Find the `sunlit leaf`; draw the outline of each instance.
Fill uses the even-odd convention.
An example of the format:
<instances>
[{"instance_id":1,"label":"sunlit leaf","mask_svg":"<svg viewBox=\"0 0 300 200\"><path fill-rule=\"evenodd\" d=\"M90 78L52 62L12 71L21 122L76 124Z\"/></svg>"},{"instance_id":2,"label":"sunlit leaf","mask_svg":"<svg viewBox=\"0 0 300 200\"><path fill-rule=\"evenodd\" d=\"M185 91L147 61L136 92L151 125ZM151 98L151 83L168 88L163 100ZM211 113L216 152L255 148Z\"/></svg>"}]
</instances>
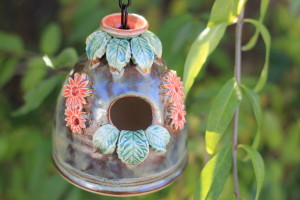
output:
<instances>
[{"instance_id":1,"label":"sunlit leaf","mask_svg":"<svg viewBox=\"0 0 300 200\"><path fill-rule=\"evenodd\" d=\"M256 29L254 34L246 45L245 44L242 48L243 51L247 51L250 50L255 46L259 36L259 30ZM263 23L267 9L269 4L269 0L261 0L260 9L260 17L258 21L261 23Z\"/></svg>"},{"instance_id":2,"label":"sunlit leaf","mask_svg":"<svg viewBox=\"0 0 300 200\"><path fill-rule=\"evenodd\" d=\"M257 184L257 190L255 200L258 200L259 198L260 193L263 185L265 172L264 163L262 158L260 154L253 148L249 146L245 145L240 145L237 147L244 149L250 157L253 165L256 178Z\"/></svg>"},{"instance_id":3,"label":"sunlit leaf","mask_svg":"<svg viewBox=\"0 0 300 200\"><path fill-rule=\"evenodd\" d=\"M44 100L53 90L56 86L62 82L63 78L63 77L58 75L50 78L40 83L37 87L32 89L26 93L24 97L25 103L20 109L13 113L14 116L23 115L28 113L36 109L41 105Z\"/></svg>"},{"instance_id":4,"label":"sunlit leaf","mask_svg":"<svg viewBox=\"0 0 300 200\"><path fill-rule=\"evenodd\" d=\"M258 147L261 135L262 116L262 112L259 100L259 95L258 97L257 93L243 85L241 86L243 94L243 96L247 97L247 98L250 102L252 106L253 111L256 119L257 126L257 130L256 134L252 147L256 149Z\"/></svg>"},{"instance_id":5,"label":"sunlit leaf","mask_svg":"<svg viewBox=\"0 0 300 200\"><path fill-rule=\"evenodd\" d=\"M205 166L202 170L200 175L200 179L198 185L195 195L195 200L214 200L218 199L219 195L220 195L225 184L227 178L230 172L232 160L231 162L231 146L229 145L216 154Z\"/></svg>"},{"instance_id":6,"label":"sunlit leaf","mask_svg":"<svg viewBox=\"0 0 300 200\"><path fill-rule=\"evenodd\" d=\"M265 62L259 79L254 89L255 92L258 92L262 90L265 85L267 81L268 76L269 60L270 51L271 39L269 32L265 26L263 24L256 20L250 19L246 19L243 21L250 23L254 25L261 34L265 44L266 49Z\"/></svg>"},{"instance_id":7,"label":"sunlit leaf","mask_svg":"<svg viewBox=\"0 0 300 200\"><path fill-rule=\"evenodd\" d=\"M52 23L48 25L43 31L41 38L40 46L41 50L43 53L51 55L57 52L57 51L60 47L62 40L62 35L61 30L58 24L54 23Z\"/></svg>"},{"instance_id":8,"label":"sunlit leaf","mask_svg":"<svg viewBox=\"0 0 300 200\"><path fill-rule=\"evenodd\" d=\"M185 88L185 94L187 95L194 82L195 79L201 70L209 55L216 47L219 43L223 36L227 26L237 22L237 18L245 4L246 0L215 0L214 4L211 12L210 19L207 25L207 28L202 31L190 49L185 63L183 80Z\"/></svg>"},{"instance_id":9,"label":"sunlit leaf","mask_svg":"<svg viewBox=\"0 0 300 200\"><path fill-rule=\"evenodd\" d=\"M218 45L224 34L228 24L224 23L217 25L209 27L208 27L204 30L202 32L196 40L195 40L190 49L185 63L183 80L185 88L185 94L189 94L188 93L193 84L195 79L202 68L204 63L206 62L208 56L216 47Z\"/></svg>"},{"instance_id":10,"label":"sunlit leaf","mask_svg":"<svg viewBox=\"0 0 300 200\"><path fill-rule=\"evenodd\" d=\"M12 58L2 63L0 62L1 67L0 70L0 88L4 86L12 77L14 74L15 70L17 66L17 62L18 60L14 58Z\"/></svg>"},{"instance_id":11,"label":"sunlit leaf","mask_svg":"<svg viewBox=\"0 0 300 200\"><path fill-rule=\"evenodd\" d=\"M20 37L14 34L6 33L4 32L0 32L0 51L6 52L19 54L23 52L24 50L24 46L22 41Z\"/></svg>"},{"instance_id":12,"label":"sunlit leaf","mask_svg":"<svg viewBox=\"0 0 300 200\"><path fill-rule=\"evenodd\" d=\"M208 26L210 26L226 22L229 23L235 23L237 19L237 17L240 13L246 2L246 0L216 0L214 3L211 13L209 21Z\"/></svg>"},{"instance_id":13,"label":"sunlit leaf","mask_svg":"<svg viewBox=\"0 0 300 200\"><path fill-rule=\"evenodd\" d=\"M234 78L228 81L222 88L219 92L213 104L209 114L208 119L206 133L205 137L206 145L206 149L209 154L213 154L215 150L216 146L226 130L232 120L234 113L236 109L239 105L242 99L242 96L238 84Z\"/></svg>"},{"instance_id":14,"label":"sunlit leaf","mask_svg":"<svg viewBox=\"0 0 300 200\"><path fill-rule=\"evenodd\" d=\"M186 53L183 53L187 47L190 47L194 39L199 34L200 30L204 29L205 27L202 21L197 21L191 14L187 13L182 13L182 14L170 17L164 22L158 32L158 36L162 43L164 52L163 57L171 68L177 71L178 76L183 77L184 65L186 58Z\"/></svg>"}]
</instances>

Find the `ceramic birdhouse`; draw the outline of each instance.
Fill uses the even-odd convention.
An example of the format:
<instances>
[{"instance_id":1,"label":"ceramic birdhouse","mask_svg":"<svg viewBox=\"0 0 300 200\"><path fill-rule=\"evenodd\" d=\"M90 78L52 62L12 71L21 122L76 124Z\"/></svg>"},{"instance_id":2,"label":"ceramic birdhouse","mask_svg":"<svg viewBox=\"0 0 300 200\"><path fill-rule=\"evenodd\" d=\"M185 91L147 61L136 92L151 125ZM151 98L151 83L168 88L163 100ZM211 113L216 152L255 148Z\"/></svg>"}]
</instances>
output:
<instances>
[{"instance_id":1,"label":"ceramic birdhouse","mask_svg":"<svg viewBox=\"0 0 300 200\"><path fill-rule=\"evenodd\" d=\"M65 82L57 104L56 119L53 134L53 158L55 165L62 176L70 182L79 187L92 192L110 195L118 195L127 196L148 193L163 188L172 182L182 173L187 161L185 118L185 113L183 85L175 71L170 70L162 58L162 44L158 37L148 30L148 23L146 19L136 14L129 14L126 18L126 27L121 29L123 14L112 14L103 18L100 23L100 27L88 36L86 40L86 55L82 57L74 67Z\"/></svg>"}]
</instances>

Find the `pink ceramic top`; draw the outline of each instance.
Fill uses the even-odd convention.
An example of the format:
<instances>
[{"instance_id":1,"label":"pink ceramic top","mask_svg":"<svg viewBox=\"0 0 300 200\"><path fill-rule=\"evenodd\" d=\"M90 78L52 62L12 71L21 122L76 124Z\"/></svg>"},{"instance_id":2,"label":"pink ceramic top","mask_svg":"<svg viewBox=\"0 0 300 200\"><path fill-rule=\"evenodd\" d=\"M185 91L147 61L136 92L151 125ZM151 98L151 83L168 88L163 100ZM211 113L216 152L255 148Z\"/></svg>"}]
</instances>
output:
<instances>
[{"instance_id":1,"label":"pink ceramic top","mask_svg":"<svg viewBox=\"0 0 300 200\"><path fill-rule=\"evenodd\" d=\"M110 34L114 36L123 37L134 37L139 35L146 31L148 28L148 21L143 17L139 15L135 14L128 14L128 20L127 25L130 29L120 29L121 23L121 14L119 13L115 13L105 16L100 22L100 27L105 31Z\"/></svg>"}]
</instances>

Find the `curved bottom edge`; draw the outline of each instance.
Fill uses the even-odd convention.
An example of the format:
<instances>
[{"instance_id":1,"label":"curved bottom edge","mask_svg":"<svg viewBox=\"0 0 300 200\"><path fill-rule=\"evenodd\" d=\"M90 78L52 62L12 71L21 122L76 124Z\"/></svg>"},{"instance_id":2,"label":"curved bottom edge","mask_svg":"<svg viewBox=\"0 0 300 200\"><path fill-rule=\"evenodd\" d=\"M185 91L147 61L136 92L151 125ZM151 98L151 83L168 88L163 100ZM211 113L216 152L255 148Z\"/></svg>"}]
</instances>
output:
<instances>
[{"instance_id":1,"label":"curved bottom edge","mask_svg":"<svg viewBox=\"0 0 300 200\"><path fill-rule=\"evenodd\" d=\"M143 184L143 188L138 189L136 188L132 189L132 187L122 187L122 191L116 191L101 189L95 189L92 187L86 187L90 184L83 184L70 177L68 177L64 171L66 170L59 167L53 155L52 156L52 160L56 169L63 178L73 185L82 189L93 193L98 194L109 196L124 196L122 197L136 196L148 194L163 189L171 184L180 177L186 166L187 162L187 155L185 158L180 164L178 168L167 176L149 183L147 184Z\"/></svg>"}]
</instances>

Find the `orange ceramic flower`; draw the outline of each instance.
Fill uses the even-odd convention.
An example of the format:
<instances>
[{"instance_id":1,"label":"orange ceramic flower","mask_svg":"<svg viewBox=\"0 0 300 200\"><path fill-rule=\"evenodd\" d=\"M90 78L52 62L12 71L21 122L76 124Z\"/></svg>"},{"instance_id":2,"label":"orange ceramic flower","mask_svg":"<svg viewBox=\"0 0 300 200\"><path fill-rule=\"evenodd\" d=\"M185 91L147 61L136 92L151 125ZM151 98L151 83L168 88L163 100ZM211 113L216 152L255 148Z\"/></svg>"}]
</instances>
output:
<instances>
[{"instance_id":1,"label":"orange ceramic flower","mask_svg":"<svg viewBox=\"0 0 300 200\"><path fill-rule=\"evenodd\" d=\"M65 114L67 117L65 119L67 122L66 126L70 126L71 129L73 133L77 133L81 134L82 133L82 129L86 128L85 124L86 120L86 119L83 118L84 112L75 108L68 108L65 110Z\"/></svg>"},{"instance_id":2,"label":"orange ceramic flower","mask_svg":"<svg viewBox=\"0 0 300 200\"><path fill-rule=\"evenodd\" d=\"M86 97L90 95L90 88L89 90L86 86L89 84L89 80L86 80L86 75L84 74L80 75L79 73L75 73L74 78L73 80L70 76L69 81L69 85L65 85L65 90L64 88L63 96L67 98L66 105L67 107L74 108L78 107L81 108L82 106L82 104L86 104L86 101L84 97Z\"/></svg>"},{"instance_id":3,"label":"orange ceramic flower","mask_svg":"<svg viewBox=\"0 0 300 200\"><path fill-rule=\"evenodd\" d=\"M165 94L170 96L168 100L173 104L175 105L182 104L183 102L184 95L183 90L184 89L183 84L180 80L180 77L177 77L177 75L175 71L171 70L168 73L168 75L164 77L164 81L167 83L162 85L162 87L167 90L165 93Z\"/></svg>"},{"instance_id":4,"label":"orange ceramic flower","mask_svg":"<svg viewBox=\"0 0 300 200\"><path fill-rule=\"evenodd\" d=\"M179 130L182 130L184 127L185 121L186 123L185 117L186 113L184 108L184 104L176 104L178 105L174 105L174 107L170 110L171 114L171 127L172 125L175 129Z\"/></svg>"}]
</instances>

